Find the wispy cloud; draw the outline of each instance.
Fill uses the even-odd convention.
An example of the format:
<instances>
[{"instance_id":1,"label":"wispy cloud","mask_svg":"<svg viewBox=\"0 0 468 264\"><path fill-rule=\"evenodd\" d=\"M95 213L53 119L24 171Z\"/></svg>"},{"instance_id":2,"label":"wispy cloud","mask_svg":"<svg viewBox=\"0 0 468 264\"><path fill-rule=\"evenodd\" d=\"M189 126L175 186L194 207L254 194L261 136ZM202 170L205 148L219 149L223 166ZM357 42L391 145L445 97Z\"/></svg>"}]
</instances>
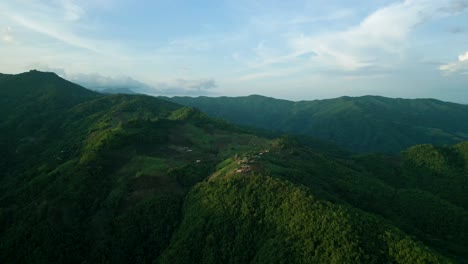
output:
<instances>
[{"instance_id":1,"label":"wispy cloud","mask_svg":"<svg viewBox=\"0 0 468 264\"><path fill-rule=\"evenodd\" d=\"M299 25L315 23L322 22L327 22L335 20L339 20L348 18L354 16L354 12L352 10L348 9L344 9L342 10L338 10L332 13L326 15L318 16L308 16L302 15L296 16L289 20L283 23L286 25Z\"/></svg>"},{"instance_id":2,"label":"wispy cloud","mask_svg":"<svg viewBox=\"0 0 468 264\"><path fill-rule=\"evenodd\" d=\"M466 0L449 0L445 1L433 0L406 0L396 2L380 8L361 20L358 24L343 30L330 30L326 32L316 33L284 34L276 32L285 36L278 41L285 41L287 48L275 49L267 47L268 42L260 42L253 50L253 56L244 55L240 53L235 53L233 58L245 64L251 71L240 78L248 80L273 76L275 72L288 73L287 68L296 68L291 73L298 73L297 67L301 65L304 73L320 71L335 71L340 70L344 73L378 68L382 71L398 67L402 64L407 63L409 59L406 54L411 44L411 38L416 28L431 21L463 12L468 6ZM310 17L306 16L298 16L288 20L285 24L304 24L302 28L306 32L307 23L323 20L327 20L327 16ZM330 20L352 16L353 12L348 10L330 14ZM313 54L305 59L304 55Z\"/></svg>"},{"instance_id":3,"label":"wispy cloud","mask_svg":"<svg viewBox=\"0 0 468 264\"><path fill-rule=\"evenodd\" d=\"M17 14L13 14L9 16L16 22L20 25L25 27L36 32L43 34L54 39L58 40L71 46L88 50L98 53L100 52L96 44L92 41L76 35L72 33L65 29L54 26L44 22L40 23L34 21L21 15Z\"/></svg>"},{"instance_id":4,"label":"wispy cloud","mask_svg":"<svg viewBox=\"0 0 468 264\"><path fill-rule=\"evenodd\" d=\"M317 62L338 67L345 70L356 70L364 67L388 65L401 55L404 51L409 37L414 28L439 16L443 16L462 11L467 6L459 4L463 1L406 0L406 1L389 5L376 11L361 21L359 25L344 31L332 32L317 36L302 36L290 39L290 43L293 49L297 52L313 52L317 53Z\"/></svg>"},{"instance_id":5,"label":"wispy cloud","mask_svg":"<svg viewBox=\"0 0 468 264\"><path fill-rule=\"evenodd\" d=\"M43 1L32 0L28 1L22 0L16 1L4 1L0 2L0 13L3 17L3 20L7 19L18 26L26 29L30 32L34 32L58 41L75 48L83 49L97 53L104 51L108 51L112 46L110 42L85 37L81 34L76 33L76 28L83 27L84 23L80 20L86 13L84 9L78 5L77 1L71 0ZM108 45L111 47L101 48Z\"/></svg>"},{"instance_id":6,"label":"wispy cloud","mask_svg":"<svg viewBox=\"0 0 468 264\"><path fill-rule=\"evenodd\" d=\"M261 31L271 32L275 32L279 30L289 30L320 23L330 22L347 19L355 15L354 11L350 9L340 9L324 14L319 15L317 14L312 14L305 12L299 12L293 15L275 14L269 14L257 15L252 18L249 22L249 27L257 29Z\"/></svg>"},{"instance_id":7,"label":"wispy cloud","mask_svg":"<svg viewBox=\"0 0 468 264\"><path fill-rule=\"evenodd\" d=\"M60 0L61 5L63 6L65 17L65 19L71 21L75 21L79 20L84 13L84 9L77 5L74 0Z\"/></svg>"}]
</instances>

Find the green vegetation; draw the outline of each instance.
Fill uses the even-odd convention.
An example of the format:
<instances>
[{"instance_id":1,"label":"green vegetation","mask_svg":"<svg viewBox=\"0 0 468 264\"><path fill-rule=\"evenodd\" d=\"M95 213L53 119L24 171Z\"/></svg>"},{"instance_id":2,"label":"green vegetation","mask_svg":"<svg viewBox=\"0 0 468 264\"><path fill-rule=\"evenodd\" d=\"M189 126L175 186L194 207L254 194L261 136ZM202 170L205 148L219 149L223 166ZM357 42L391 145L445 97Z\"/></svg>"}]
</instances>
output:
<instances>
[{"instance_id":1,"label":"green vegetation","mask_svg":"<svg viewBox=\"0 0 468 264\"><path fill-rule=\"evenodd\" d=\"M442 148L429 145L413 146L395 157L377 154L353 156L328 143L308 138L298 138L244 128L211 118L197 110L147 96L137 95L101 95L72 84L52 74L32 72L23 75L0 75L0 100L4 100L0 114L0 155L0 263L340 263L455 263L468 262L468 142Z\"/></svg>"},{"instance_id":2,"label":"green vegetation","mask_svg":"<svg viewBox=\"0 0 468 264\"><path fill-rule=\"evenodd\" d=\"M237 174L199 184L189 194L186 201L187 205L182 223L162 259L166 263L247 263L251 262L258 263L381 263L390 261L397 263L438 263L446 261L425 247L388 225L383 220L353 209L318 200L309 194L307 189L295 186L287 182L258 174L244 175Z\"/></svg>"},{"instance_id":3,"label":"green vegetation","mask_svg":"<svg viewBox=\"0 0 468 264\"><path fill-rule=\"evenodd\" d=\"M221 97L217 98L203 97L194 98L184 97L162 98L176 103L198 108L211 116L225 119L238 124L285 132L300 135L312 136L319 139L332 141L355 152L374 152L397 153L413 145L429 143L439 145L456 143L468 140L468 106L445 102L432 99L392 99L378 96L350 97L342 97L334 99L294 102L253 95L246 97Z\"/></svg>"}]
</instances>

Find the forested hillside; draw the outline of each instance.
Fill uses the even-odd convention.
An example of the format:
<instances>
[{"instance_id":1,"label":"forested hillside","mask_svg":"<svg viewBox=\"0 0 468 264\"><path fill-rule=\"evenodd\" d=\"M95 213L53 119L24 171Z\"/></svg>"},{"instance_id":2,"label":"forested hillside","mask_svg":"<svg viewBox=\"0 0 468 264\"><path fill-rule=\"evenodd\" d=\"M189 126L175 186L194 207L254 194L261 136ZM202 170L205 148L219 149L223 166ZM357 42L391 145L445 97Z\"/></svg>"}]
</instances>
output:
<instances>
[{"instance_id":1,"label":"forested hillside","mask_svg":"<svg viewBox=\"0 0 468 264\"><path fill-rule=\"evenodd\" d=\"M442 147L427 145L414 146L397 155L366 154L357 156L323 150L327 143L319 148L290 136L277 137L264 132L257 133L208 116L195 109L147 96L137 95L104 95L91 92L49 73L31 72L25 74L0 76L1 119L0 124L1 168L0 181L0 263L381 263L458 263L468 261L468 143Z\"/></svg>"},{"instance_id":2,"label":"forested hillside","mask_svg":"<svg viewBox=\"0 0 468 264\"><path fill-rule=\"evenodd\" d=\"M298 135L314 136L320 139L333 141L353 151L360 152L374 152L397 153L404 149L417 144L454 144L468 139L468 106L439 101L434 99L394 99L376 96L350 97L342 97L334 99L295 102L254 95L246 97L220 97L216 98L202 97L193 98L189 97L176 97L164 99L184 105L198 108L211 116L222 118L237 124L281 131Z\"/></svg>"}]
</instances>

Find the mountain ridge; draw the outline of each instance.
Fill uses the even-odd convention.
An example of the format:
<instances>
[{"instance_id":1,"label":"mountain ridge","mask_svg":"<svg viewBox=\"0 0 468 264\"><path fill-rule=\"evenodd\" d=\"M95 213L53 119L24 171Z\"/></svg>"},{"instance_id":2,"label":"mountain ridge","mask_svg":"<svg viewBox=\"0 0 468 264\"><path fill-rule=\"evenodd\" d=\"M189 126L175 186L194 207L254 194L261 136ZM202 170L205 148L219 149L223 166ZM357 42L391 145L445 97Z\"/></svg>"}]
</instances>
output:
<instances>
[{"instance_id":1,"label":"mountain ridge","mask_svg":"<svg viewBox=\"0 0 468 264\"><path fill-rule=\"evenodd\" d=\"M468 106L434 99L412 99L390 98L378 96L344 97L329 99L296 102L255 95L244 97L199 97L195 98L187 97L180 97L164 98L170 101L198 108L210 115L239 124L281 131L299 135L307 135L326 140L330 140L351 150L361 152L387 152L396 153L412 145L430 143L441 145L446 144L453 144L468 139L468 126L464 120L468 120Z\"/></svg>"}]
</instances>

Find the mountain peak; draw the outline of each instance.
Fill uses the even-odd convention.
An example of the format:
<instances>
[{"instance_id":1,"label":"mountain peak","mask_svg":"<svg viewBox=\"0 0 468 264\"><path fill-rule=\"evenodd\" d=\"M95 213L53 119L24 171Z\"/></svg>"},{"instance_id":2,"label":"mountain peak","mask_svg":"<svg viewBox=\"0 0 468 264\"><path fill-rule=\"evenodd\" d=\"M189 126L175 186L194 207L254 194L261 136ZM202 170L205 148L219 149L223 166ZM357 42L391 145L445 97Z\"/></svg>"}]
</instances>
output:
<instances>
[{"instance_id":1,"label":"mountain peak","mask_svg":"<svg viewBox=\"0 0 468 264\"><path fill-rule=\"evenodd\" d=\"M39 102L42 107L65 108L75 105L93 97L99 96L99 94L84 88L78 85L68 81L51 72L43 72L35 70L30 71L18 74L0 76L0 97L5 99L5 105L12 101L8 98L21 98L19 105L27 105ZM9 106L3 105L4 108Z\"/></svg>"},{"instance_id":2,"label":"mountain peak","mask_svg":"<svg viewBox=\"0 0 468 264\"><path fill-rule=\"evenodd\" d=\"M51 77L56 77L62 79L62 78L58 76L55 72L49 72L41 71L34 69L18 74L20 76L41 76L46 77L44 76Z\"/></svg>"}]
</instances>

